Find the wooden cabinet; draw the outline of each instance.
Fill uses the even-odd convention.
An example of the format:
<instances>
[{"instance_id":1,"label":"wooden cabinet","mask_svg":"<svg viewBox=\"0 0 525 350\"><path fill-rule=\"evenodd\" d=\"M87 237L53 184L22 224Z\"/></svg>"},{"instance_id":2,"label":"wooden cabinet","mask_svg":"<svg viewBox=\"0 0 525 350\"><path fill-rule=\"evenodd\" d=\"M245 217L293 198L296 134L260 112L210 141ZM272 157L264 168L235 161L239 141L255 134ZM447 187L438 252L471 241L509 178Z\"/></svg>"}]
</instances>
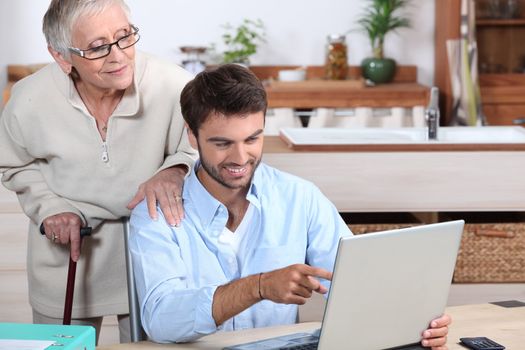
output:
<instances>
[{"instance_id":1,"label":"wooden cabinet","mask_svg":"<svg viewBox=\"0 0 525 350\"><path fill-rule=\"evenodd\" d=\"M525 117L525 44L525 0L476 0L476 33L478 52L478 65L480 76L480 87L484 112L490 125L511 125L517 120ZM436 16L435 85L439 87L441 92L443 123L448 123L451 119L452 96L450 82L446 45L446 41L450 39L458 39L460 35L460 18L461 0L436 0Z\"/></svg>"}]
</instances>

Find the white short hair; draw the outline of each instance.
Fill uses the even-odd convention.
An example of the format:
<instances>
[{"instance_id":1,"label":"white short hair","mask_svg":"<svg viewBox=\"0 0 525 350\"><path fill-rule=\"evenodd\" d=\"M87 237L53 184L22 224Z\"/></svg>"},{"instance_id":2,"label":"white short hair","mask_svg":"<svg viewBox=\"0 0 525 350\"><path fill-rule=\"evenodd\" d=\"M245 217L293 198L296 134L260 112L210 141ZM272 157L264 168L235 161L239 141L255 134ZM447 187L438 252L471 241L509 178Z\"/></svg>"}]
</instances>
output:
<instances>
[{"instance_id":1,"label":"white short hair","mask_svg":"<svg viewBox=\"0 0 525 350\"><path fill-rule=\"evenodd\" d=\"M96 15L113 5L118 5L122 8L129 20L130 16L130 11L128 5L122 0L52 0L49 7L44 16L43 21L43 31L48 45L56 51L61 53L64 57L69 58L70 53L68 48L72 46L72 30L79 17Z\"/></svg>"}]
</instances>

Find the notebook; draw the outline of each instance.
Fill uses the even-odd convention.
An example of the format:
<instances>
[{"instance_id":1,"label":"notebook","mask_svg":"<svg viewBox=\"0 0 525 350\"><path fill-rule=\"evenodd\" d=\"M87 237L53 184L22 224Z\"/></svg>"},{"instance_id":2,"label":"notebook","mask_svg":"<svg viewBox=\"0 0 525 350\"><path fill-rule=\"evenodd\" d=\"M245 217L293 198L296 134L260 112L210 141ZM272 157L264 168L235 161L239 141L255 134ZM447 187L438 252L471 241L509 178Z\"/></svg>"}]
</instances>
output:
<instances>
[{"instance_id":1,"label":"notebook","mask_svg":"<svg viewBox=\"0 0 525 350\"><path fill-rule=\"evenodd\" d=\"M439 223L341 238L339 244L331 286L320 331L314 334L295 334L227 347L224 350L284 349L316 340L320 350L339 349L344 343L345 349L372 350L398 348L414 349L419 347L422 332L427 329L431 320L443 314L447 301L464 224L463 220Z\"/></svg>"},{"instance_id":2,"label":"notebook","mask_svg":"<svg viewBox=\"0 0 525 350\"><path fill-rule=\"evenodd\" d=\"M36 324L6 323L0 323L0 349L27 349L76 350L80 349L85 350L95 350L95 328L90 326L72 325Z\"/></svg>"}]
</instances>

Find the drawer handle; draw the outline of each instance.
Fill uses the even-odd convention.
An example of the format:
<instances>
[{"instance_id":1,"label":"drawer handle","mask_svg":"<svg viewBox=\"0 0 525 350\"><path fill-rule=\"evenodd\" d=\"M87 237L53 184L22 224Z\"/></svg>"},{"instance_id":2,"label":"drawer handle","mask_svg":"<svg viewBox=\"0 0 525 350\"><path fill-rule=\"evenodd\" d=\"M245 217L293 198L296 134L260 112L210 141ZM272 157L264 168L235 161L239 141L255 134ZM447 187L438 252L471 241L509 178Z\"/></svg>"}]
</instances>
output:
<instances>
[{"instance_id":1,"label":"drawer handle","mask_svg":"<svg viewBox=\"0 0 525 350\"><path fill-rule=\"evenodd\" d=\"M493 230L489 229L477 229L473 232L478 236L494 237L505 238L513 238L515 235L515 233L510 231Z\"/></svg>"}]
</instances>

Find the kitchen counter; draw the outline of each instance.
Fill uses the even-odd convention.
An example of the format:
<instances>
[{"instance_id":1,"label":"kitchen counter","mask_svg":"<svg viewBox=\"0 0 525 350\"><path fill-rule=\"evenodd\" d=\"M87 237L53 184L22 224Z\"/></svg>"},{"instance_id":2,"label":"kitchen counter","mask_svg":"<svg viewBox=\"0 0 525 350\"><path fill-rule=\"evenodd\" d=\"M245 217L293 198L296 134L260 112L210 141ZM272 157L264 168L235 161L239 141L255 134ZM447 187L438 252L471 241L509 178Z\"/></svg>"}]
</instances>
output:
<instances>
[{"instance_id":1,"label":"kitchen counter","mask_svg":"<svg viewBox=\"0 0 525 350\"><path fill-rule=\"evenodd\" d=\"M264 154L263 159L267 164L314 182L336 206L340 212L424 212L469 211L525 211L525 150L481 150L475 151L455 150L427 152L420 150L406 151L373 151L368 150L331 152L327 151L296 151L291 149L278 137L267 136L265 140Z\"/></svg>"}]
</instances>

